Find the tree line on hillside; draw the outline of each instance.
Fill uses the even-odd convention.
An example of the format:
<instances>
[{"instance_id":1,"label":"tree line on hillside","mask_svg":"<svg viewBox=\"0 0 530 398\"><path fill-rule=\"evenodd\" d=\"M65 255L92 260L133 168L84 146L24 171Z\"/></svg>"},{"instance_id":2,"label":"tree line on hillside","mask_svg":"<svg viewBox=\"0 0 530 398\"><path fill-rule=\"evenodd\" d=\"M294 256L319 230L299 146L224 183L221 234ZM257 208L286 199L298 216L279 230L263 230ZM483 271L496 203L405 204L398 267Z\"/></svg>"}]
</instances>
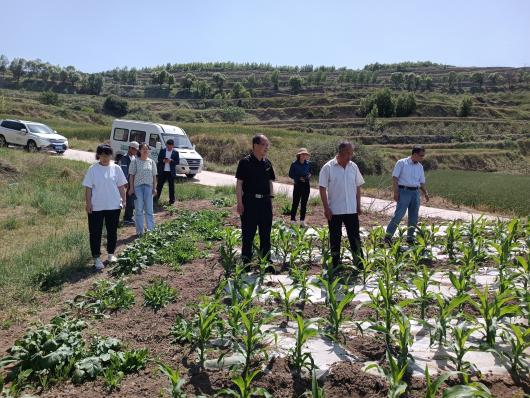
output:
<instances>
[{"instance_id":1,"label":"tree line on hillside","mask_svg":"<svg viewBox=\"0 0 530 398\"><path fill-rule=\"evenodd\" d=\"M177 89L176 97L204 99L208 98L223 99L233 99L253 97L261 91L287 91L294 95L321 88L325 86L335 90L360 87L385 86L398 90L417 91L432 91L436 88L441 91L451 93L476 92L503 87L510 89L530 83L530 71L523 69L488 73L480 71L468 73L451 71L433 76L427 73L402 72L408 68L447 68L447 66L428 62L407 62L396 64L371 64L360 70L308 65L293 67L273 67L269 64L219 62L215 63L168 64L153 68L133 68L123 67L100 73L84 73L71 66L62 67L38 60L26 60L22 58L15 58L11 61L4 55L0 55L0 75L6 82L7 72L11 73L11 83L18 88L23 79L28 89L39 91L77 92L98 95L103 91L104 86L109 87L106 92L122 95L121 86L129 86L129 91L138 86L143 87L145 97L165 93L166 97L173 88ZM225 70L204 74L190 71L210 71L227 66ZM245 76L233 76L232 71L251 71ZM149 88L158 87L158 93Z\"/></svg>"}]
</instances>

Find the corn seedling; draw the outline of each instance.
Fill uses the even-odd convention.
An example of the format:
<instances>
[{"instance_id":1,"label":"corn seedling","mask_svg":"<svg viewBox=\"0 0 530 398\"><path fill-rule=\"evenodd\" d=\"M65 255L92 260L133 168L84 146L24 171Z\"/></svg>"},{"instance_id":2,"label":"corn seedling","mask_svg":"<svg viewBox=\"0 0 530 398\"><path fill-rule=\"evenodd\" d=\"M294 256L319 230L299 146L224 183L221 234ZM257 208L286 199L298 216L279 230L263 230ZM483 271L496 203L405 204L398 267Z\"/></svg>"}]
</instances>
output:
<instances>
[{"instance_id":1,"label":"corn seedling","mask_svg":"<svg viewBox=\"0 0 530 398\"><path fill-rule=\"evenodd\" d=\"M264 340L268 333L263 331L263 327L271 318L271 316L263 312L260 307L253 307L247 312L239 310L241 323L240 332L237 337L238 343L238 351L245 357L245 362L242 374L245 377L249 375L250 368L252 360L259 354L263 354L266 359L269 356L263 346Z\"/></svg>"},{"instance_id":2,"label":"corn seedling","mask_svg":"<svg viewBox=\"0 0 530 398\"><path fill-rule=\"evenodd\" d=\"M204 367L206 350L206 346L213 334L216 323L219 322L219 305L215 302L203 301L199 306L199 310L196 321L195 344L197 350L200 367Z\"/></svg>"},{"instance_id":3,"label":"corn seedling","mask_svg":"<svg viewBox=\"0 0 530 398\"><path fill-rule=\"evenodd\" d=\"M376 262L373 256L369 250L366 250L366 254L365 255L360 257L359 260L362 266L361 272L362 282L365 287L369 277L373 274L373 271L376 265Z\"/></svg>"},{"instance_id":4,"label":"corn seedling","mask_svg":"<svg viewBox=\"0 0 530 398\"><path fill-rule=\"evenodd\" d=\"M452 343L451 345L455 354L454 356L450 356L449 360L455 365L456 371L463 375L464 380L467 382L467 372L471 369L472 365L468 361L464 361L463 357L468 352L474 349L472 346L468 345L468 340L471 335L478 328L472 328L465 322L461 322L451 328L452 339Z\"/></svg>"},{"instance_id":5,"label":"corn seedling","mask_svg":"<svg viewBox=\"0 0 530 398\"><path fill-rule=\"evenodd\" d=\"M217 394L217 396L225 397L228 396L239 398L263 397L268 398L273 398L264 388L260 388L252 387L251 384L253 380L260 372L258 369L253 372L248 374L244 374L239 376L231 381L237 386L237 390L229 389L224 389Z\"/></svg>"},{"instance_id":6,"label":"corn seedling","mask_svg":"<svg viewBox=\"0 0 530 398\"><path fill-rule=\"evenodd\" d=\"M467 384L453 386L449 387L443 391L442 398L493 398L488 388L483 384L479 382L472 382Z\"/></svg>"},{"instance_id":7,"label":"corn seedling","mask_svg":"<svg viewBox=\"0 0 530 398\"><path fill-rule=\"evenodd\" d=\"M431 340L429 344L433 345L436 340L439 345L445 344L447 337L447 331L450 320L453 318L453 312L464 304L469 299L468 295L455 297L448 299L437 293L435 297L438 309L438 316L432 332L430 336Z\"/></svg>"},{"instance_id":8,"label":"corn seedling","mask_svg":"<svg viewBox=\"0 0 530 398\"><path fill-rule=\"evenodd\" d=\"M176 289L172 288L168 283L162 280L157 280L150 283L151 284L143 289L144 305L152 308L156 312L168 304L176 299L177 295Z\"/></svg>"},{"instance_id":9,"label":"corn seedling","mask_svg":"<svg viewBox=\"0 0 530 398\"><path fill-rule=\"evenodd\" d=\"M282 224L277 227L274 232L271 238L273 241L273 246L275 249L278 256L281 260L281 264L285 265L294 245L293 246L292 231Z\"/></svg>"},{"instance_id":10,"label":"corn seedling","mask_svg":"<svg viewBox=\"0 0 530 398\"><path fill-rule=\"evenodd\" d=\"M220 247L220 261L223 268L225 272L225 278L228 278L234 271L237 265L239 258L239 256L235 248L236 248L239 242L240 237L238 231L232 228L227 227L223 231L223 242Z\"/></svg>"},{"instance_id":11,"label":"corn seedling","mask_svg":"<svg viewBox=\"0 0 530 398\"><path fill-rule=\"evenodd\" d=\"M293 317L292 312L292 308L295 303L297 298L296 293L298 287L294 286L289 289L287 289L283 283L279 282L281 290L281 292L271 291L271 295L281 304L284 317L285 315L285 322L287 322Z\"/></svg>"},{"instance_id":12,"label":"corn seedling","mask_svg":"<svg viewBox=\"0 0 530 398\"><path fill-rule=\"evenodd\" d=\"M159 368L160 372L167 376L168 380L169 380L170 386L167 390L170 394L172 398L185 398L186 394L182 390L183 387L186 381L181 376L177 368L173 369L170 365L159 362Z\"/></svg>"},{"instance_id":13,"label":"corn seedling","mask_svg":"<svg viewBox=\"0 0 530 398\"><path fill-rule=\"evenodd\" d=\"M390 354L387 349L386 356L388 367L383 367L377 364L373 364L369 365L364 369L368 370L374 368L378 369L381 374L385 377L388 383L389 388L388 393L388 398L397 398L401 396L405 393L407 388L407 384L403 381L407 368L407 364L401 367L398 365L398 361Z\"/></svg>"},{"instance_id":14,"label":"corn seedling","mask_svg":"<svg viewBox=\"0 0 530 398\"><path fill-rule=\"evenodd\" d=\"M426 314L426 310L430 302L434 298L434 294L428 290L430 285L434 283L431 280L432 276L434 272L424 265L421 272L421 276L414 278L412 282L416 290L412 289L412 291L420 305L420 319L424 321Z\"/></svg>"},{"instance_id":15,"label":"corn seedling","mask_svg":"<svg viewBox=\"0 0 530 398\"><path fill-rule=\"evenodd\" d=\"M461 241L460 225L457 221L453 221L449 223L449 224L446 230L445 241L445 250L450 260L455 260L457 242Z\"/></svg>"},{"instance_id":16,"label":"corn seedling","mask_svg":"<svg viewBox=\"0 0 530 398\"><path fill-rule=\"evenodd\" d=\"M426 387L425 398L435 398L439 396L438 391L444 382L450 377L456 374L455 372L447 372L440 375L434 380L431 379L428 366L426 366L425 371L425 379Z\"/></svg>"},{"instance_id":17,"label":"corn seedling","mask_svg":"<svg viewBox=\"0 0 530 398\"><path fill-rule=\"evenodd\" d=\"M327 256L329 256L329 229L326 227L322 227L320 228L315 228L316 231L318 236L318 239L320 243L321 251L321 255L323 258Z\"/></svg>"},{"instance_id":18,"label":"corn seedling","mask_svg":"<svg viewBox=\"0 0 530 398\"><path fill-rule=\"evenodd\" d=\"M501 352L504 358L508 360L511 372L515 375L519 376L522 374L528 374L529 368L524 360L527 355L525 351L530 347L530 327L522 327L515 324L510 324L511 333L506 330L501 334L503 341L510 344L511 352Z\"/></svg>"},{"instance_id":19,"label":"corn seedling","mask_svg":"<svg viewBox=\"0 0 530 398\"><path fill-rule=\"evenodd\" d=\"M311 391L309 391L305 392L303 396L313 398L325 398L325 393L324 388L323 388L319 386L315 370L312 371L311 386Z\"/></svg>"},{"instance_id":20,"label":"corn seedling","mask_svg":"<svg viewBox=\"0 0 530 398\"><path fill-rule=\"evenodd\" d=\"M315 366L310 352L303 352L303 345L312 337L316 336L318 332L313 326L310 321L306 322L304 320L300 315L296 315L297 326L296 343L290 353L291 363L294 369L299 373L304 368L312 372Z\"/></svg>"},{"instance_id":21,"label":"corn seedling","mask_svg":"<svg viewBox=\"0 0 530 398\"><path fill-rule=\"evenodd\" d=\"M397 357L398 367L407 369L408 364L408 359L412 358L409 354L409 348L412 344L414 339L411 333L411 326L409 318L404 314L400 307L396 306L392 309L393 315L397 328L393 329L393 335L395 344L398 350Z\"/></svg>"},{"instance_id":22,"label":"corn seedling","mask_svg":"<svg viewBox=\"0 0 530 398\"><path fill-rule=\"evenodd\" d=\"M319 277L320 282L324 288L326 293L326 302L328 306L329 312L328 316L326 320L328 330L327 335L334 340L339 340L340 327L344 319L344 311L347 305L348 305L352 302L356 295L353 290L344 292L344 297L339 301L337 297L338 283L339 285L340 278L336 278L332 283L326 279Z\"/></svg>"},{"instance_id":23,"label":"corn seedling","mask_svg":"<svg viewBox=\"0 0 530 398\"><path fill-rule=\"evenodd\" d=\"M298 296L301 302L302 310L305 306L305 303L309 300L307 292L309 288L309 280L308 276L307 271L304 267L295 267L290 270L292 278L296 286L299 290L299 294Z\"/></svg>"},{"instance_id":24,"label":"corn seedling","mask_svg":"<svg viewBox=\"0 0 530 398\"><path fill-rule=\"evenodd\" d=\"M494 349L494 347L500 320L505 317L519 315L519 310L518 306L510 303L514 298L511 291L506 291L500 294L494 293L490 299L490 293L489 286L486 285L482 291L476 288L474 290L478 300L470 300L470 303L475 307L482 317L482 322L480 323L485 340L486 347Z\"/></svg>"}]
</instances>

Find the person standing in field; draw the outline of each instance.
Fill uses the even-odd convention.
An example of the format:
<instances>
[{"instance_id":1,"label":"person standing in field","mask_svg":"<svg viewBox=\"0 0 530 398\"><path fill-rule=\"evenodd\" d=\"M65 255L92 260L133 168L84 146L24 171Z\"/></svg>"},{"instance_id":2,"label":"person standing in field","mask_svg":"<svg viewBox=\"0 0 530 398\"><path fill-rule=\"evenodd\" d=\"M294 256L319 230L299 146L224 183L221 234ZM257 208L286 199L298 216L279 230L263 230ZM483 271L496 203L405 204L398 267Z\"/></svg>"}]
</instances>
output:
<instances>
[{"instance_id":1,"label":"person standing in field","mask_svg":"<svg viewBox=\"0 0 530 398\"><path fill-rule=\"evenodd\" d=\"M132 161L135 157L139 148L139 143L135 141L130 141L127 154L121 157L119 164L122 169L126 178L128 178L129 174L129 167ZM129 193L128 195L131 185L128 183L127 188L126 202L123 221L125 225L134 225L133 215L135 195L130 196Z\"/></svg>"},{"instance_id":2,"label":"person standing in field","mask_svg":"<svg viewBox=\"0 0 530 398\"><path fill-rule=\"evenodd\" d=\"M147 224L147 231L151 231L154 227L153 197L156 193L155 184L156 186L157 167L155 162L149 156L149 145L143 142L139 147L139 155L132 161L129 169L130 183L129 196L136 195L135 206L135 216L136 232L139 237L144 233L145 221Z\"/></svg>"},{"instance_id":3,"label":"person standing in field","mask_svg":"<svg viewBox=\"0 0 530 398\"><path fill-rule=\"evenodd\" d=\"M319 190L324 209L324 215L328 221L329 233L330 252L332 259L333 271L339 268L342 234L342 225L345 225L348 238L353 258L353 264L357 273L362 264L360 260L362 253L359 226L359 216L361 212L361 186L365 182L358 167L352 160L354 146L349 142L345 141L339 144L337 155L322 167L319 177Z\"/></svg>"},{"instance_id":4,"label":"person standing in field","mask_svg":"<svg viewBox=\"0 0 530 398\"><path fill-rule=\"evenodd\" d=\"M169 202L171 205L175 203L174 182L176 175L176 165L179 164L179 152L174 147L174 143L173 139L168 139L166 142L166 148L161 150L158 155L157 167L158 177L157 191L155 200L158 201L159 199L165 182L168 181L169 197Z\"/></svg>"},{"instance_id":5,"label":"person standing in field","mask_svg":"<svg viewBox=\"0 0 530 398\"><path fill-rule=\"evenodd\" d=\"M270 143L266 136L260 134L253 137L252 142L252 152L239 161L235 177L237 181L236 185L237 211L241 218L242 232L242 259L247 268L252 259L252 248L256 229L259 229L260 245L260 255L270 260L272 217L273 180L275 180L275 174L271 162L266 158L269 149ZM273 271L271 266L268 271Z\"/></svg>"},{"instance_id":6,"label":"person standing in field","mask_svg":"<svg viewBox=\"0 0 530 398\"><path fill-rule=\"evenodd\" d=\"M429 201L429 195L426 188L424 170L421 163L425 156L425 149L421 146L413 146L411 156L398 160L395 165L392 175L393 189L393 198L397 202L395 212L386 230L385 242L392 245L392 238L400 222L408 210L408 216L407 243L414 244L414 234L418 220L420 204L420 190L422 191L427 202Z\"/></svg>"},{"instance_id":7,"label":"person standing in field","mask_svg":"<svg viewBox=\"0 0 530 398\"><path fill-rule=\"evenodd\" d=\"M117 261L114 255L117 239L117 232L121 208L123 208L126 201L126 192L125 188L127 180L120 166L111 161L113 153L112 149L109 145L101 144L96 148L96 158L98 162L90 166L84 178L82 184L85 188L85 202L88 221L91 253L94 260L94 267L98 270L104 269L104 265L100 257L101 253L100 248L102 235L103 223L105 223L107 234L107 248L108 262L111 263Z\"/></svg>"},{"instance_id":8,"label":"person standing in field","mask_svg":"<svg viewBox=\"0 0 530 398\"><path fill-rule=\"evenodd\" d=\"M296 223L296 216L299 204L300 204L300 226L305 228L305 219L307 208L307 204L310 192L310 166L309 161L310 155L306 148L300 148L296 156L296 160L292 162L289 172L289 177L293 179L294 183L292 204L290 218L291 216L291 223Z\"/></svg>"}]
</instances>

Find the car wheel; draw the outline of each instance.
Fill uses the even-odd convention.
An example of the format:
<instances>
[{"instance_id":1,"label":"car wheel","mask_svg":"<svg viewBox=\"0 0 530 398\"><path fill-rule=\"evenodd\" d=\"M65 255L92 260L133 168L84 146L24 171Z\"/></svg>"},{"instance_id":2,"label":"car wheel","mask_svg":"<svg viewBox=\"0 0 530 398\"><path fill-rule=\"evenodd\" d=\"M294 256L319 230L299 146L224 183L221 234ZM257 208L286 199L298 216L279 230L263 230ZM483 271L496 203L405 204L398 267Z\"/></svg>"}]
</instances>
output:
<instances>
[{"instance_id":1,"label":"car wheel","mask_svg":"<svg viewBox=\"0 0 530 398\"><path fill-rule=\"evenodd\" d=\"M186 174L186 176L189 180L190 179L195 177L195 174Z\"/></svg>"},{"instance_id":2,"label":"car wheel","mask_svg":"<svg viewBox=\"0 0 530 398\"><path fill-rule=\"evenodd\" d=\"M34 153L38 151L38 148L34 140L29 140L27 144L27 148L28 152Z\"/></svg>"},{"instance_id":3,"label":"car wheel","mask_svg":"<svg viewBox=\"0 0 530 398\"><path fill-rule=\"evenodd\" d=\"M2 135L0 135L0 147L5 147L7 146L7 142L4 136Z\"/></svg>"}]
</instances>

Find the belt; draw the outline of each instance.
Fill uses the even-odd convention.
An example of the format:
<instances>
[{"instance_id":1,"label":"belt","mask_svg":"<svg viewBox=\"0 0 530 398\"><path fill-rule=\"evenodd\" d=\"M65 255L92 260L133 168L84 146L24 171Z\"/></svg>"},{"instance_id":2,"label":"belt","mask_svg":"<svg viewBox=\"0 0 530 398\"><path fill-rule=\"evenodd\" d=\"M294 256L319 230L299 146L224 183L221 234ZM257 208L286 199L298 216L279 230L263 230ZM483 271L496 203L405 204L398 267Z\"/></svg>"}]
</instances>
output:
<instances>
[{"instance_id":1,"label":"belt","mask_svg":"<svg viewBox=\"0 0 530 398\"><path fill-rule=\"evenodd\" d=\"M400 185L397 186L401 189L410 190L417 190L420 188L416 187L411 187Z\"/></svg>"},{"instance_id":2,"label":"belt","mask_svg":"<svg viewBox=\"0 0 530 398\"><path fill-rule=\"evenodd\" d=\"M261 199L269 198L273 198L275 196L268 194L260 194L244 193L244 196L252 198Z\"/></svg>"}]
</instances>

